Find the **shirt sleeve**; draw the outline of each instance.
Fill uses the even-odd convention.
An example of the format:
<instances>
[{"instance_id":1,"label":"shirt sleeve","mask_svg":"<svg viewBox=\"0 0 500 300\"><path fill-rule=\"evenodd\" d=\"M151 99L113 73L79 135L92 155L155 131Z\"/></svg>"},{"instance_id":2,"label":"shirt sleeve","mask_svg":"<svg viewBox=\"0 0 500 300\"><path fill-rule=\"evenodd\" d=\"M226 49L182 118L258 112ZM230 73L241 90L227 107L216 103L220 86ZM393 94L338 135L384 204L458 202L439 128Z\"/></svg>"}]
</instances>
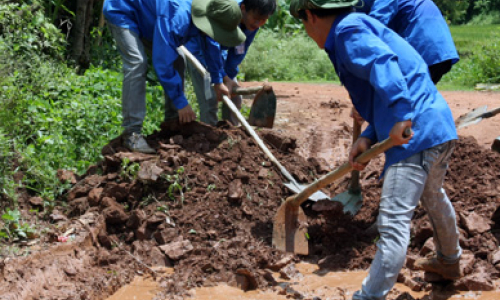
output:
<instances>
[{"instance_id":1,"label":"shirt sleeve","mask_svg":"<svg viewBox=\"0 0 500 300\"><path fill-rule=\"evenodd\" d=\"M259 29L253 31L246 34L246 38L245 42L238 46L229 48L227 58L224 64L224 69L226 74L232 79L236 77L239 71L239 66L245 57L251 44L253 41Z\"/></svg>"},{"instance_id":2,"label":"shirt sleeve","mask_svg":"<svg viewBox=\"0 0 500 300\"><path fill-rule=\"evenodd\" d=\"M201 39L204 39L203 43L204 47L203 46L204 55L207 66L208 71L210 74L212 83L217 84L223 82L223 78L225 75L223 68L223 63L221 54L222 50L220 44L214 40L207 36Z\"/></svg>"},{"instance_id":3,"label":"shirt sleeve","mask_svg":"<svg viewBox=\"0 0 500 300\"><path fill-rule=\"evenodd\" d=\"M188 101L184 94L182 78L174 68L174 61L178 58L178 53L176 50L174 39L171 32L168 18L164 17L159 17L156 21L155 31L153 35L153 43L152 56L153 66L157 74L159 80L163 88L177 109L181 109L188 105Z\"/></svg>"},{"instance_id":4,"label":"shirt sleeve","mask_svg":"<svg viewBox=\"0 0 500 300\"><path fill-rule=\"evenodd\" d=\"M372 124L368 124L367 128L362 132L360 136L363 137L370 139L373 143L377 143L378 141L378 140L374 126Z\"/></svg>"},{"instance_id":5,"label":"shirt sleeve","mask_svg":"<svg viewBox=\"0 0 500 300\"><path fill-rule=\"evenodd\" d=\"M390 22L396 15L398 11L398 0L375 0L368 15L378 20L382 23L387 26Z\"/></svg>"},{"instance_id":6,"label":"shirt sleeve","mask_svg":"<svg viewBox=\"0 0 500 300\"><path fill-rule=\"evenodd\" d=\"M382 101L374 105L385 105L398 122L412 119L413 115L412 104L409 93L407 84L400 68L397 55L391 50L387 44L366 27L358 26L351 26L340 29L338 37L339 52L343 58L342 62L345 66L347 70L357 77L363 80L369 81L372 87Z\"/></svg>"}]
</instances>

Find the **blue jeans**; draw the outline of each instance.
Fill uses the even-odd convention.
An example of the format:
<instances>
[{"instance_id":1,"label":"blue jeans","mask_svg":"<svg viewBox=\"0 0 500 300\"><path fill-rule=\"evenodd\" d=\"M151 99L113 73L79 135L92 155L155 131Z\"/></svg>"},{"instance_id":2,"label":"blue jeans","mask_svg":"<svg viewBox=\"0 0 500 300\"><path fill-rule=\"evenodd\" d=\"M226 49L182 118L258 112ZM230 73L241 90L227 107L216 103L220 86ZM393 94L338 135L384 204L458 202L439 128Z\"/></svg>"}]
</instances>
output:
<instances>
[{"instance_id":1,"label":"blue jeans","mask_svg":"<svg viewBox=\"0 0 500 300\"><path fill-rule=\"evenodd\" d=\"M123 73L124 77L122 87L122 117L123 115L122 125L125 134L140 133L146 113L146 77L149 65L147 52L151 53L151 46L145 41L141 40L137 34L130 30L116 26L108 22L108 27L115 41L122 58L123 64ZM165 91L165 119L172 119L178 117L177 110ZM174 63L174 67L184 80L184 58L180 56Z\"/></svg>"},{"instance_id":2,"label":"blue jeans","mask_svg":"<svg viewBox=\"0 0 500 300\"><path fill-rule=\"evenodd\" d=\"M458 261L461 255L462 251L459 245L459 235L454 208L442 187L448 164L449 159L455 147L455 141L450 141L425 150L388 168L384 180L377 223L380 236L377 246L377 251L368 275L363 281L362 288L353 295L353 299L360 300L375 300L384 299L395 283L405 260L410 237L410 226L414 210L420 200L427 212L433 228L435 244L438 256L450 263Z\"/></svg>"},{"instance_id":3,"label":"blue jeans","mask_svg":"<svg viewBox=\"0 0 500 300\"><path fill-rule=\"evenodd\" d=\"M206 87L202 76L192 64L188 60L187 65L187 70L190 76L199 106L200 112L200 121L212 125L216 125L218 121L218 104L213 87ZM222 111L222 119L227 120L236 126L239 125L239 121L235 115L230 110L227 105L223 104ZM239 110L241 109L242 101L242 97L239 95L233 95L231 100ZM210 89L211 93L210 97L207 98L204 92L206 88Z\"/></svg>"}]
</instances>

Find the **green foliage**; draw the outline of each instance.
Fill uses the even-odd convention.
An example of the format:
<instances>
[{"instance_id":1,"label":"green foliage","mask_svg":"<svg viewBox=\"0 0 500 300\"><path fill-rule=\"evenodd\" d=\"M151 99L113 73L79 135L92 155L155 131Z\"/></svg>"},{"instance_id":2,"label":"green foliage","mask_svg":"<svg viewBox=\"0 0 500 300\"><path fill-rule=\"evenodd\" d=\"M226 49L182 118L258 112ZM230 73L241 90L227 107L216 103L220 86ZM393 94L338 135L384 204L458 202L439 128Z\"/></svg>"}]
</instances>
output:
<instances>
[{"instance_id":1,"label":"green foliage","mask_svg":"<svg viewBox=\"0 0 500 300\"><path fill-rule=\"evenodd\" d=\"M168 190L167 192L170 199L175 200L175 194L179 192L181 199L181 204L183 204L184 200L184 195L183 191L184 189L188 189L188 185L187 178L183 176L184 174L184 167L181 166L176 170L174 174L170 175L171 174L162 175L162 179L163 177L169 184Z\"/></svg>"},{"instance_id":2,"label":"green foliage","mask_svg":"<svg viewBox=\"0 0 500 300\"><path fill-rule=\"evenodd\" d=\"M0 42L10 51L18 57L22 57L30 60L34 55L38 56L42 53L55 57L61 58L61 54L64 53L66 43L62 34L49 20L45 18L44 12L37 3L37 0L30 4L24 3L6 3L0 4Z\"/></svg>"},{"instance_id":3,"label":"green foliage","mask_svg":"<svg viewBox=\"0 0 500 300\"><path fill-rule=\"evenodd\" d=\"M35 238L36 232L34 228L29 224L21 220L21 213L17 210L11 210L7 208L6 212L2 215L1 220L3 222L3 226L0 230L0 238L5 238L10 240L15 237L26 239L30 239Z\"/></svg>"},{"instance_id":4,"label":"green foliage","mask_svg":"<svg viewBox=\"0 0 500 300\"><path fill-rule=\"evenodd\" d=\"M268 79L272 81L300 81L323 80L333 80L337 79L333 66L325 52L319 48L315 42L304 34L300 34L292 36L284 36L268 30L262 30L250 48L245 59L240 68L240 72L245 81L260 80Z\"/></svg>"},{"instance_id":5,"label":"green foliage","mask_svg":"<svg viewBox=\"0 0 500 300\"><path fill-rule=\"evenodd\" d=\"M443 15L450 23L455 24L459 24L464 22L466 18L467 14L467 10L469 7L469 0L434 0L435 4L439 7Z\"/></svg>"},{"instance_id":6,"label":"green foliage","mask_svg":"<svg viewBox=\"0 0 500 300\"><path fill-rule=\"evenodd\" d=\"M131 163L129 159L125 157L122 162L121 166L120 177L125 180L133 180L137 178L138 173L140 169L140 165L137 163Z\"/></svg>"},{"instance_id":7,"label":"green foliage","mask_svg":"<svg viewBox=\"0 0 500 300\"><path fill-rule=\"evenodd\" d=\"M500 34L498 34L500 26L496 25L482 26L468 26L453 26L450 28L458 51L461 59L443 79L443 83L452 83L462 89L465 87L473 88L477 83L500 83L500 57L499 53L500 49Z\"/></svg>"},{"instance_id":8,"label":"green foliage","mask_svg":"<svg viewBox=\"0 0 500 300\"><path fill-rule=\"evenodd\" d=\"M264 28L273 30L275 32L283 34L288 33L297 33L301 31L303 27L302 23L291 15L289 10L290 0L277 0L277 8L275 13L269 18L267 22L263 27Z\"/></svg>"}]
</instances>

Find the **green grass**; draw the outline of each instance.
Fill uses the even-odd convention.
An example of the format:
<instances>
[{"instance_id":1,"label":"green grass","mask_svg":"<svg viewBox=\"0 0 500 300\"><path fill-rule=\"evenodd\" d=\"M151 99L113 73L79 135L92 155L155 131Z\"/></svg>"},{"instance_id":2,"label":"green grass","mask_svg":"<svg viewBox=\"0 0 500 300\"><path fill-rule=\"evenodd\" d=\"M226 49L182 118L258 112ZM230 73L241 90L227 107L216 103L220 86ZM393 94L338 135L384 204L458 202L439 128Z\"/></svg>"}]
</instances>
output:
<instances>
[{"instance_id":1,"label":"green grass","mask_svg":"<svg viewBox=\"0 0 500 300\"><path fill-rule=\"evenodd\" d=\"M465 58L472 55L479 47L491 43L492 39L498 38L498 32L500 32L500 25L463 25L459 26L450 26L450 30L456 46L461 58Z\"/></svg>"}]
</instances>

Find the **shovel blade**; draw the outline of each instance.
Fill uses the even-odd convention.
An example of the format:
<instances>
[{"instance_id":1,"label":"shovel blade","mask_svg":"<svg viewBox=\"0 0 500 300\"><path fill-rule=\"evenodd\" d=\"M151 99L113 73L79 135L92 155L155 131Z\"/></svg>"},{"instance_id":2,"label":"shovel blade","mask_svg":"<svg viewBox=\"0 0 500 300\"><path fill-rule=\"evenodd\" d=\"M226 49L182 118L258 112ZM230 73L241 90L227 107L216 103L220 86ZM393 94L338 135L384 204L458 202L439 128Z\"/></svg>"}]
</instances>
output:
<instances>
[{"instance_id":1,"label":"shovel blade","mask_svg":"<svg viewBox=\"0 0 500 300\"><path fill-rule=\"evenodd\" d=\"M306 225L307 219L301 207L299 206L290 205L289 202L285 202L279 207L274 219L272 244L277 249L286 252L291 252L296 254L307 255L309 254L308 247L307 230Z\"/></svg>"},{"instance_id":2,"label":"shovel blade","mask_svg":"<svg viewBox=\"0 0 500 300\"><path fill-rule=\"evenodd\" d=\"M482 115L487 112L487 106L483 106L475 109L470 112L463 115L458 118L455 122L457 129L476 124L482 120Z\"/></svg>"},{"instance_id":3,"label":"shovel blade","mask_svg":"<svg viewBox=\"0 0 500 300\"><path fill-rule=\"evenodd\" d=\"M284 183L285 186L295 193L298 194L307 187L307 185L303 185L296 183L291 182L289 183ZM330 197L324 193L320 191L316 191L315 193L308 197L308 199L313 201L315 202L326 199L330 199Z\"/></svg>"},{"instance_id":4,"label":"shovel blade","mask_svg":"<svg viewBox=\"0 0 500 300\"><path fill-rule=\"evenodd\" d=\"M361 207L362 203L362 196L361 192L355 191L347 191L340 194L339 194L330 200L342 203L343 207L343 212L345 213L349 213L354 216L358 212Z\"/></svg>"},{"instance_id":5,"label":"shovel blade","mask_svg":"<svg viewBox=\"0 0 500 300\"><path fill-rule=\"evenodd\" d=\"M253 101L250 112L248 123L253 126L271 128L273 127L276 111L276 107L277 103L276 96L271 86L264 86L256 95Z\"/></svg>"}]
</instances>

